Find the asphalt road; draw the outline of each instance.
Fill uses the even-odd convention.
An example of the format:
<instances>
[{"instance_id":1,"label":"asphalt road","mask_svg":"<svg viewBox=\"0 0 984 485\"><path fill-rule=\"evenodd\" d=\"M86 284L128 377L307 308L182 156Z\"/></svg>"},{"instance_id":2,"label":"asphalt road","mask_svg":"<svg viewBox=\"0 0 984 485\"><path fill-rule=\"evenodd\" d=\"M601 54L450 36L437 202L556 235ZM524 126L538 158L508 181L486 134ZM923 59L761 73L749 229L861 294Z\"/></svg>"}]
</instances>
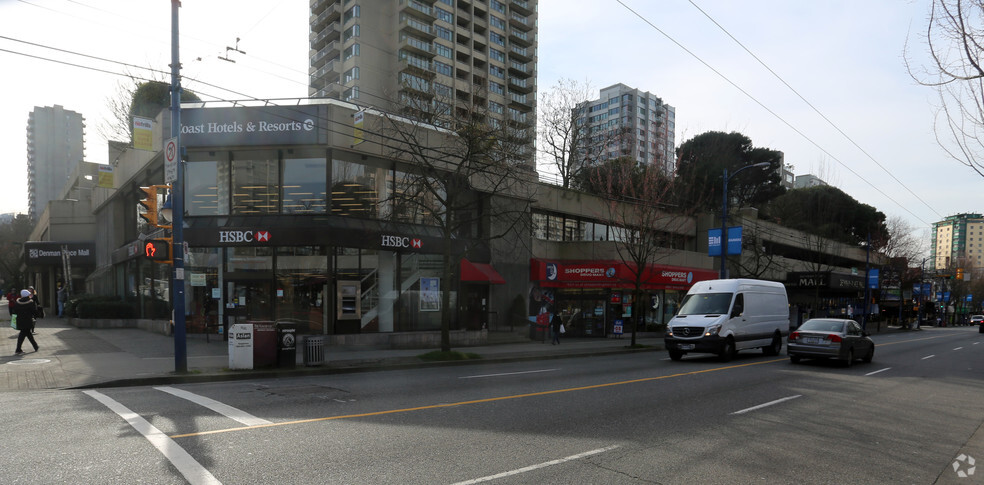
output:
<instances>
[{"instance_id":1,"label":"asphalt road","mask_svg":"<svg viewBox=\"0 0 984 485\"><path fill-rule=\"evenodd\" d=\"M664 352L611 356L174 386L10 393L0 394L5 444L0 460L3 483L339 483L351 484L556 483L636 484L641 483L981 483L984 473L970 467L976 456L984 460L984 336L973 327L878 335L874 362L847 368L825 362L790 363L788 359L748 351L727 364L699 354L673 363Z\"/></svg>"}]
</instances>

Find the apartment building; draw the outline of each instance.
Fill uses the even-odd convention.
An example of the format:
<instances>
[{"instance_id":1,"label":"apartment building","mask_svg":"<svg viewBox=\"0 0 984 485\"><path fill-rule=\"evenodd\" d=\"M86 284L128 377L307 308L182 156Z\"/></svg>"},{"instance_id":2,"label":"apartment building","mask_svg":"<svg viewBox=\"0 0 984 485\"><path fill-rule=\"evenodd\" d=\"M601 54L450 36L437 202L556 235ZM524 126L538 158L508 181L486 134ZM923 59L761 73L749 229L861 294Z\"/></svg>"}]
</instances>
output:
<instances>
[{"instance_id":1,"label":"apartment building","mask_svg":"<svg viewBox=\"0 0 984 485\"><path fill-rule=\"evenodd\" d=\"M933 269L940 270L946 270L960 268L967 272L972 269L984 267L984 216L976 213L966 213L947 217L943 220L933 223L933 228L930 252L930 259L933 263Z\"/></svg>"},{"instance_id":2,"label":"apartment building","mask_svg":"<svg viewBox=\"0 0 984 485\"><path fill-rule=\"evenodd\" d=\"M675 144L675 108L665 103L656 95L620 84L616 84L600 90L599 98L582 104L579 110L579 119L587 132L589 152L584 155L593 161L606 160L622 157L630 157L642 163L659 165L668 173L673 173L676 167Z\"/></svg>"},{"instance_id":3,"label":"apartment building","mask_svg":"<svg viewBox=\"0 0 984 485\"><path fill-rule=\"evenodd\" d=\"M400 111L409 106L460 116L481 111L494 124L504 123L518 129L531 129L535 123L536 97L537 0L401 0L375 1L353 0L310 0L310 74L309 97L332 98L391 111ZM528 149L529 164L533 163L532 145Z\"/></svg>"},{"instance_id":4,"label":"apartment building","mask_svg":"<svg viewBox=\"0 0 984 485\"><path fill-rule=\"evenodd\" d=\"M49 201L57 200L67 179L75 170L78 163L84 160L85 141L84 137L85 123L82 115L58 105L50 107L35 107L28 117L27 130L28 213L33 221L37 221Z\"/></svg>"}]
</instances>

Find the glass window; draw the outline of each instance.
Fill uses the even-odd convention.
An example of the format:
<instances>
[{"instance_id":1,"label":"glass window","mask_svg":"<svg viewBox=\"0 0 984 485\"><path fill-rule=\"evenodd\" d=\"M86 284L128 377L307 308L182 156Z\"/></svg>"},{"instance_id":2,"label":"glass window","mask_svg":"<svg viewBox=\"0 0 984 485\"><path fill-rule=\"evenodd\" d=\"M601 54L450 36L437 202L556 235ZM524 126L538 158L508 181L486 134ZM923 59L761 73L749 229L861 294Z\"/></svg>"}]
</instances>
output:
<instances>
[{"instance_id":1,"label":"glass window","mask_svg":"<svg viewBox=\"0 0 984 485\"><path fill-rule=\"evenodd\" d=\"M506 12L505 5L497 0L490 0L489 4L492 9L501 13L505 14Z\"/></svg>"},{"instance_id":2,"label":"glass window","mask_svg":"<svg viewBox=\"0 0 984 485\"><path fill-rule=\"evenodd\" d=\"M498 45L503 46L505 45L505 38L501 35L497 33L493 32L489 33L489 41Z\"/></svg>"},{"instance_id":3,"label":"glass window","mask_svg":"<svg viewBox=\"0 0 984 485\"><path fill-rule=\"evenodd\" d=\"M434 7L434 14L438 19L446 22L452 24L454 23L453 14L439 7Z\"/></svg>"},{"instance_id":4,"label":"glass window","mask_svg":"<svg viewBox=\"0 0 984 485\"><path fill-rule=\"evenodd\" d=\"M452 59L452 49L440 43L436 42L434 44L435 50L437 55L447 58Z\"/></svg>"},{"instance_id":5,"label":"glass window","mask_svg":"<svg viewBox=\"0 0 984 485\"><path fill-rule=\"evenodd\" d=\"M279 209L279 196L280 192L279 177L279 165L276 153L268 150L235 152L230 166L233 191L232 196L232 213L245 215L277 213Z\"/></svg>"},{"instance_id":6,"label":"glass window","mask_svg":"<svg viewBox=\"0 0 984 485\"><path fill-rule=\"evenodd\" d=\"M229 200L228 163L218 161L215 152L193 152L189 154L189 161L185 165L184 175L185 183L184 187L185 215L192 216L228 215ZM224 156L227 152L221 152Z\"/></svg>"},{"instance_id":7,"label":"glass window","mask_svg":"<svg viewBox=\"0 0 984 485\"><path fill-rule=\"evenodd\" d=\"M491 101L488 102L490 112L491 111L495 113L502 114L504 110L504 106L502 104Z\"/></svg>"},{"instance_id":8,"label":"glass window","mask_svg":"<svg viewBox=\"0 0 984 485\"><path fill-rule=\"evenodd\" d=\"M359 24L355 24L350 27L343 32L343 42L350 40L352 38L360 36L360 28Z\"/></svg>"},{"instance_id":9,"label":"glass window","mask_svg":"<svg viewBox=\"0 0 984 485\"><path fill-rule=\"evenodd\" d=\"M532 213L533 237L541 240L547 240L547 215L542 213Z\"/></svg>"},{"instance_id":10,"label":"glass window","mask_svg":"<svg viewBox=\"0 0 984 485\"><path fill-rule=\"evenodd\" d=\"M563 216L548 215L547 220L547 240L552 241L561 241L563 236Z\"/></svg>"},{"instance_id":11,"label":"glass window","mask_svg":"<svg viewBox=\"0 0 984 485\"><path fill-rule=\"evenodd\" d=\"M506 24L504 20L494 15L489 15L490 26L503 30L507 29L506 28Z\"/></svg>"},{"instance_id":12,"label":"glass window","mask_svg":"<svg viewBox=\"0 0 984 485\"><path fill-rule=\"evenodd\" d=\"M493 81L490 81L489 86L489 90L494 93L499 94L504 94L505 90L505 89L504 85Z\"/></svg>"},{"instance_id":13,"label":"glass window","mask_svg":"<svg viewBox=\"0 0 984 485\"><path fill-rule=\"evenodd\" d=\"M288 154L284 161L283 168L283 214L320 214L327 212L327 164L324 154L318 157L304 158Z\"/></svg>"},{"instance_id":14,"label":"glass window","mask_svg":"<svg viewBox=\"0 0 984 485\"><path fill-rule=\"evenodd\" d=\"M332 162L331 189L331 215L377 218L380 196L379 184L386 178L382 175L383 169L372 167L368 165L340 159L344 155L340 155Z\"/></svg>"},{"instance_id":15,"label":"glass window","mask_svg":"<svg viewBox=\"0 0 984 485\"><path fill-rule=\"evenodd\" d=\"M445 212L443 204L446 197L442 185L430 177L406 172L395 171L392 185L393 217L395 221L436 226L444 220Z\"/></svg>"},{"instance_id":16,"label":"glass window","mask_svg":"<svg viewBox=\"0 0 984 485\"><path fill-rule=\"evenodd\" d=\"M275 271L277 282L276 320L298 325L297 332L318 334L323 333L324 288L328 279L328 256L324 246L303 246L301 247L280 247L276 249L277 258Z\"/></svg>"},{"instance_id":17,"label":"glass window","mask_svg":"<svg viewBox=\"0 0 984 485\"><path fill-rule=\"evenodd\" d=\"M360 56L360 45L357 43L350 46L344 50L343 57L344 60L347 60L355 56Z\"/></svg>"},{"instance_id":18,"label":"glass window","mask_svg":"<svg viewBox=\"0 0 984 485\"><path fill-rule=\"evenodd\" d=\"M453 76L453 69L451 65L435 60L433 61L434 71L441 74L448 76Z\"/></svg>"},{"instance_id":19,"label":"glass window","mask_svg":"<svg viewBox=\"0 0 984 485\"><path fill-rule=\"evenodd\" d=\"M453 42L453 36L452 31L448 29L440 26L435 26L435 30L438 37Z\"/></svg>"},{"instance_id":20,"label":"glass window","mask_svg":"<svg viewBox=\"0 0 984 485\"><path fill-rule=\"evenodd\" d=\"M356 5L344 12L343 17L343 23L347 22L355 18L360 17L360 5Z\"/></svg>"},{"instance_id":21,"label":"glass window","mask_svg":"<svg viewBox=\"0 0 984 485\"><path fill-rule=\"evenodd\" d=\"M584 234L584 223L574 218L567 218L564 223L564 241L581 241Z\"/></svg>"},{"instance_id":22,"label":"glass window","mask_svg":"<svg viewBox=\"0 0 984 485\"><path fill-rule=\"evenodd\" d=\"M496 76L496 77L504 79L505 78L504 69L500 67L492 65L489 66L489 71L490 75Z\"/></svg>"},{"instance_id":23,"label":"glass window","mask_svg":"<svg viewBox=\"0 0 984 485\"><path fill-rule=\"evenodd\" d=\"M489 57L493 59L505 63L505 54L501 51L490 47L489 52Z\"/></svg>"},{"instance_id":24,"label":"glass window","mask_svg":"<svg viewBox=\"0 0 984 485\"><path fill-rule=\"evenodd\" d=\"M344 79L344 83L348 83L354 80L359 79L359 67L354 67L350 69L343 74Z\"/></svg>"}]
</instances>

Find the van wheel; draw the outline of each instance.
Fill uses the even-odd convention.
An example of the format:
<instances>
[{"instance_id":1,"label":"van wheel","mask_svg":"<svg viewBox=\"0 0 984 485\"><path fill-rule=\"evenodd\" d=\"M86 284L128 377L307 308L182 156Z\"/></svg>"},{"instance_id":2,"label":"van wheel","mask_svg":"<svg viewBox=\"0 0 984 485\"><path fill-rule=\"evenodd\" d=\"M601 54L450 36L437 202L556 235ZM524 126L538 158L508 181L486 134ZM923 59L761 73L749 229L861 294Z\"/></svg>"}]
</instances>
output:
<instances>
[{"instance_id":1,"label":"van wheel","mask_svg":"<svg viewBox=\"0 0 984 485\"><path fill-rule=\"evenodd\" d=\"M669 353L670 358L674 361L678 361L682 359L683 353L679 351L670 350Z\"/></svg>"},{"instance_id":2,"label":"van wheel","mask_svg":"<svg viewBox=\"0 0 984 485\"><path fill-rule=\"evenodd\" d=\"M719 356L720 361L725 362L729 362L735 357L736 351L734 340L729 336L725 341L723 348Z\"/></svg>"},{"instance_id":3,"label":"van wheel","mask_svg":"<svg viewBox=\"0 0 984 485\"><path fill-rule=\"evenodd\" d=\"M763 347L763 354L767 356L776 356L781 352L782 344L781 336L779 334L775 334L773 338L772 343L767 347Z\"/></svg>"}]
</instances>

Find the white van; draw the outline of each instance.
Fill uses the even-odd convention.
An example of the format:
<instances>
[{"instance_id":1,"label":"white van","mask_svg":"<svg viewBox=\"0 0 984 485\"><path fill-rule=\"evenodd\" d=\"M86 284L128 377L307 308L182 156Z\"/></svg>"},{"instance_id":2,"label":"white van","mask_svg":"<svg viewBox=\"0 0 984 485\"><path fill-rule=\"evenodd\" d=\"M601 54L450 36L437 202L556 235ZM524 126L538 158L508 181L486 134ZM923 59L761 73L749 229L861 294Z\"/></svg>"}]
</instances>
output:
<instances>
[{"instance_id":1,"label":"white van","mask_svg":"<svg viewBox=\"0 0 984 485\"><path fill-rule=\"evenodd\" d=\"M711 353L718 354L723 361L730 361L739 350L762 348L765 355L778 355L781 350L783 341L789 330L789 311L786 290L782 283L750 279L728 279L696 282L685 296L678 312L668 323L664 340L665 346L672 360L680 360L684 354L692 352Z\"/></svg>"}]
</instances>

